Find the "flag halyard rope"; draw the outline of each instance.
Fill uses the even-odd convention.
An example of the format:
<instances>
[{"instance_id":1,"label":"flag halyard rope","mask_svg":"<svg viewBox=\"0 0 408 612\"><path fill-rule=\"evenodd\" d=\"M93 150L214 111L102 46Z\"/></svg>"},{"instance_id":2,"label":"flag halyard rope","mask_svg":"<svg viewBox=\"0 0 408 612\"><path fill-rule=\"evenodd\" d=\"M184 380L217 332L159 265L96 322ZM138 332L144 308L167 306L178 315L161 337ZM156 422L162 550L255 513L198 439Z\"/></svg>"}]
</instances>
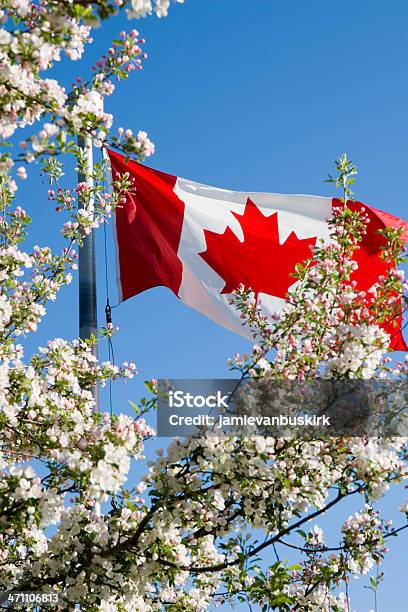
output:
<instances>
[{"instance_id":1,"label":"flag halyard rope","mask_svg":"<svg viewBox=\"0 0 408 612\"><path fill-rule=\"evenodd\" d=\"M119 303L111 307L110 298L109 269L108 256L107 224L105 221L104 226L104 262L106 302L105 307L105 317L106 327L109 332L113 327L112 318L112 309L120 305ZM106 164L106 178L108 189L113 189L108 155L104 146L102 150L104 160ZM107 334L108 354L108 361L112 363L115 367L115 355L112 337ZM110 415L112 418L113 412L112 380L110 379L108 387L109 389L109 399Z\"/></svg>"}]
</instances>

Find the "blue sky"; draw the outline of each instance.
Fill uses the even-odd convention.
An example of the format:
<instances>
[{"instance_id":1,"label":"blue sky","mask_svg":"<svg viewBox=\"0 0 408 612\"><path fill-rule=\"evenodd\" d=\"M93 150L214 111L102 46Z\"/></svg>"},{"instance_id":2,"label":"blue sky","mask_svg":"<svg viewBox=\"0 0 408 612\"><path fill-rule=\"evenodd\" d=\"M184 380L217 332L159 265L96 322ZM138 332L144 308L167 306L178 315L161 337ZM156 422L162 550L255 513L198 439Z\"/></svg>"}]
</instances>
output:
<instances>
[{"instance_id":1,"label":"blue sky","mask_svg":"<svg viewBox=\"0 0 408 612\"><path fill-rule=\"evenodd\" d=\"M366 0L346 4L337 0L186 0L185 6L174 5L167 20L152 18L130 23L121 15L94 32L95 43L84 60L76 65L64 61L55 71L68 85L78 75L83 76L121 29L137 27L145 39L149 57L142 72L134 75L105 103L108 111L115 114L115 125L147 130L157 146L157 153L147 164L175 175L225 188L241 190L332 195L331 187L323 182L328 172L333 172L333 160L346 151L360 169L355 196L379 208L408 219L406 191L408 91L406 72L408 4L403 0L394 0L391 6L385 2ZM208 378L228 376L225 361L234 351L245 351L249 345L241 338L221 328L179 302L168 290L157 288L132 299L112 311L114 322L121 329L114 342L117 361L136 361L141 375L133 382L113 387L114 411L128 411L128 399L135 401L143 392L142 380L152 377ZM19 192L19 197L33 217L31 242L55 247L63 242L56 233L63 220L53 213L46 197L46 186L32 176ZM28 350L54 336L73 338L78 334L77 287L76 280L49 309L49 314L37 335L28 341ZM389 559L384 566L388 576L379 593L380 612L406 610L406 542L404 536L392 543ZM374 606L369 592L361 587L369 582L365 577L351 588L352 608L362 612ZM102 323L105 297L102 231L98 233L99 319ZM114 248L109 231L109 272L112 303L116 303ZM326 531L335 542L337 528L350 510L328 519ZM382 504L390 516L404 494L401 489ZM101 347L101 357L106 359L106 347ZM148 448L149 453L158 443L154 441Z\"/></svg>"}]
</instances>

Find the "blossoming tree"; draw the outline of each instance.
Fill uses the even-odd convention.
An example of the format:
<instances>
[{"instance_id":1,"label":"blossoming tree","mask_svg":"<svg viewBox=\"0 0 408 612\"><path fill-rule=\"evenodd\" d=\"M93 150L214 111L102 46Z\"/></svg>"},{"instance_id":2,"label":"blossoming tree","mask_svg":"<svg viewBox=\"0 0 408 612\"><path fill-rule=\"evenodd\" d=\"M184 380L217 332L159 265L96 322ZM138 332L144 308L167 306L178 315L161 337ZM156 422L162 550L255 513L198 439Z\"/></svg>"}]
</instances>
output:
<instances>
[{"instance_id":1,"label":"blossoming tree","mask_svg":"<svg viewBox=\"0 0 408 612\"><path fill-rule=\"evenodd\" d=\"M154 434L141 415L154 404L154 399L143 403L135 419L95 411L92 389L97 384L135 375L134 364L97 363L91 341L52 339L29 360L24 360L23 339L38 328L48 301L56 299L60 288L68 283L76 266L75 244L109 218L131 185L126 174L116 181L114 191L107 189L103 164L95 165L92 184L64 185L63 156L75 156L79 170L85 170L83 150L76 144L76 136L90 137L99 148L107 143L141 160L155 151L146 133L123 130L111 135L112 117L103 111L100 99L114 92L114 80L126 78L144 59L139 32L122 33L97 64L89 80L77 80L69 95L58 81L43 75L63 54L73 61L80 58L90 39L91 27L120 8L128 9L129 17L142 17L154 11L159 16L166 16L170 0L58 1L4 0L1 4L0 53L0 135L4 143L28 125L35 131L20 143L21 152L9 147L0 156L0 529L0 591L53 591L60 596L56 608L113 611L198 611L240 600L267 610L348 610L347 581L379 564L386 550L386 539L406 528L408 505L401 506L402 523L394 527L374 508L374 501L406 476L407 447L405 438L339 438L318 439L255 437L209 437L176 440L150 464L148 473L134 489L125 486L132 459L141 459L145 440ZM343 186L343 205L337 208L331 221L333 242L316 247L309 263L298 268L298 283L283 313L267 320L244 286L232 298L247 323L258 338L250 356L236 356L230 364L245 377L313 379L318 376L364 379L379 375L406 380L407 363L391 364L387 354L390 338L381 325L399 313L406 288L402 273L392 266L371 292L369 301L348 281L355 266L353 255L365 230L367 220L347 207L354 168L345 157L338 161L337 186ZM60 254L39 246L25 251L24 242L31 221L18 202L17 184L37 162L50 180L49 198L68 219L61 228L67 244ZM335 544L325 538L317 518L351 497L361 499L361 510L344 522ZM398 230L387 229L384 256L399 265L403 248ZM283 550L289 546L298 560L295 566L285 563ZM262 554L271 549L277 554L274 561Z\"/></svg>"}]
</instances>

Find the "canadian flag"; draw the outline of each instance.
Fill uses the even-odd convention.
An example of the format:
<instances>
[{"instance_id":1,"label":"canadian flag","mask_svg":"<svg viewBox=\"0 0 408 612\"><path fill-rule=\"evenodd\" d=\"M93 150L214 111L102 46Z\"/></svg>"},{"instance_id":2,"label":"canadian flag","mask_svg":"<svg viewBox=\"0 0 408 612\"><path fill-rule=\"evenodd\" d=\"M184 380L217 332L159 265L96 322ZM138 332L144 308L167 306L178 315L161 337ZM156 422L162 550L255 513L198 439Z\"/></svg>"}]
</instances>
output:
<instances>
[{"instance_id":1,"label":"canadian flag","mask_svg":"<svg viewBox=\"0 0 408 612\"><path fill-rule=\"evenodd\" d=\"M130 190L123 205L117 209L115 223L119 295L121 302L149 288L160 286L167 287L186 304L202 313L217 323L243 336L250 337L249 331L243 327L239 312L229 304L230 295L241 283L251 288L260 299L264 310L270 314L282 308L287 294L296 281L291 275L296 264L310 257L310 249L319 239L330 240L328 220L336 201L326 197L238 192L216 188L167 174L127 159L115 152L109 151L113 178L128 172L134 181L134 189ZM408 224L393 216L355 201L352 206L365 207L370 219L367 233L355 257L359 265L354 277L360 290L367 291L387 269L387 264L378 257L384 238L376 232L385 226L404 227L404 237L408 242ZM398 321L383 324L391 335L393 350L408 350L401 330L402 314Z\"/></svg>"}]
</instances>

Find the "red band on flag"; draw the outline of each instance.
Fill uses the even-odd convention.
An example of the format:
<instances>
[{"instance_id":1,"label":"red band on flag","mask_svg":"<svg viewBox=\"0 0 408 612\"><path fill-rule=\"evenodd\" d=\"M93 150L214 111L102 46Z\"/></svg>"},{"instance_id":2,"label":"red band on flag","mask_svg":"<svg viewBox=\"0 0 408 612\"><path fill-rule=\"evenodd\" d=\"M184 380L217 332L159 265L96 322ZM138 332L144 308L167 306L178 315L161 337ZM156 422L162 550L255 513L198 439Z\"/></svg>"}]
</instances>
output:
<instances>
[{"instance_id":1,"label":"red band on flag","mask_svg":"<svg viewBox=\"0 0 408 612\"><path fill-rule=\"evenodd\" d=\"M408 242L408 223L388 213L383 212L357 201L350 201L346 204L351 210L358 211L364 209L369 219L366 232L354 257L359 266L351 278L357 281L357 289L361 291L367 291L378 281L379 277L385 275L390 267L395 268L395 264L390 263L380 258L381 249L386 246L386 238L378 232L386 227L404 228L403 239ZM381 327L391 335L391 350L406 351L408 347L404 339L401 328L403 320L401 303L401 313L391 321L384 322ZM333 199L333 206L342 206L341 200Z\"/></svg>"},{"instance_id":2,"label":"red band on flag","mask_svg":"<svg viewBox=\"0 0 408 612\"><path fill-rule=\"evenodd\" d=\"M166 286L178 296L182 275L182 264L177 255L184 218L184 203L173 193L177 177L146 167L132 160L128 160L113 151L109 151L113 178L128 172L134 181L134 188L126 195L126 201L116 210L116 226L120 279L118 279L122 294L121 301L125 300L145 290L158 286Z\"/></svg>"}]
</instances>

